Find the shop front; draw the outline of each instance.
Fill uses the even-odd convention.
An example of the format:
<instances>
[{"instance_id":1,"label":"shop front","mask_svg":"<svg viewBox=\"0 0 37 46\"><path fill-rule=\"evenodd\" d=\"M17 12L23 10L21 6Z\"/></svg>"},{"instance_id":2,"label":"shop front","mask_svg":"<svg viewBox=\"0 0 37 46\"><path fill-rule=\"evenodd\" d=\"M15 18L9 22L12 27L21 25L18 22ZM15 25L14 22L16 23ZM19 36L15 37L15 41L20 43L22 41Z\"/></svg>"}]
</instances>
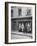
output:
<instances>
[{"instance_id":1,"label":"shop front","mask_svg":"<svg viewBox=\"0 0 37 46\"><path fill-rule=\"evenodd\" d=\"M10 30L15 31L26 33L32 33L32 17L27 17L29 18L24 17L26 18L14 18L13 20L13 17L11 21L13 22L11 22L12 28L12 29Z\"/></svg>"}]
</instances>

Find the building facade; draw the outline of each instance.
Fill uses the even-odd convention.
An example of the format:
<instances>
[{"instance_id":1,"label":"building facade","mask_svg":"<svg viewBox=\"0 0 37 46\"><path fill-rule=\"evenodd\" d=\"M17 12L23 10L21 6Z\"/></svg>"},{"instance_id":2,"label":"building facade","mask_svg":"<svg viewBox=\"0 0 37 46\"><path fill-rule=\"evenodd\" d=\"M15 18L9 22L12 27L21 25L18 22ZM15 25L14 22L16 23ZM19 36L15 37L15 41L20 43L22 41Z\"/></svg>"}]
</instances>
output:
<instances>
[{"instance_id":1,"label":"building facade","mask_svg":"<svg viewBox=\"0 0 37 46\"><path fill-rule=\"evenodd\" d=\"M12 7L11 8L11 30L14 31L27 33L32 33L32 13L31 9L33 8L29 7L31 8L25 7L18 7L14 6Z\"/></svg>"}]
</instances>

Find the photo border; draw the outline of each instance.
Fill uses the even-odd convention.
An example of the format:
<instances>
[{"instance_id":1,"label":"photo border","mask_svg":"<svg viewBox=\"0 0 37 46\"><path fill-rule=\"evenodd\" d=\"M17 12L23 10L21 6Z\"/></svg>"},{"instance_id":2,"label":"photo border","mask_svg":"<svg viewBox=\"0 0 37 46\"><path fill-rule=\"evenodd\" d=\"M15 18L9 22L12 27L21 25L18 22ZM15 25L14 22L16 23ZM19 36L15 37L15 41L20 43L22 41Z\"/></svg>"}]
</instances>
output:
<instances>
[{"instance_id":1,"label":"photo border","mask_svg":"<svg viewBox=\"0 0 37 46\"><path fill-rule=\"evenodd\" d=\"M15 44L26 43L35 43L36 41L36 3L29 3L17 2L5 2L5 44ZM8 43L8 5L9 3L12 4L10 3L15 4L22 4L31 5L35 5L35 41L31 41L25 42L18 42L12 43Z\"/></svg>"}]
</instances>

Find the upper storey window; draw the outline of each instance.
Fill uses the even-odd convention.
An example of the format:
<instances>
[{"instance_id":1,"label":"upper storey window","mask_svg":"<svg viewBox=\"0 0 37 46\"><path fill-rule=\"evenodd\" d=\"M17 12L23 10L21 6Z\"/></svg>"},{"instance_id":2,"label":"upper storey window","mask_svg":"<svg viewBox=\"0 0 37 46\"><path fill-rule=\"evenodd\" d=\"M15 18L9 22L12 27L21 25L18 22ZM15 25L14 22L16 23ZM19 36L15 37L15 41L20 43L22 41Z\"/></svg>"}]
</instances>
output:
<instances>
[{"instance_id":1,"label":"upper storey window","mask_svg":"<svg viewBox=\"0 0 37 46\"><path fill-rule=\"evenodd\" d=\"M27 15L31 15L31 9L28 9L27 11Z\"/></svg>"},{"instance_id":2,"label":"upper storey window","mask_svg":"<svg viewBox=\"0 0 37 46\"><path fill-rule=\"evenodd\" d=\"M18 15L21 16L21 9L19 7L18 11Z\"/></svg>"},{"instance_id":3,"label":"upper storey window","mask_svg":"<svg viewBox=\"0 0 37 46\"><path fill-rule=\"evenodd\" d=\"M13 9L11 9L11 17L13 17Z\"/></svg>"}]
</instances>

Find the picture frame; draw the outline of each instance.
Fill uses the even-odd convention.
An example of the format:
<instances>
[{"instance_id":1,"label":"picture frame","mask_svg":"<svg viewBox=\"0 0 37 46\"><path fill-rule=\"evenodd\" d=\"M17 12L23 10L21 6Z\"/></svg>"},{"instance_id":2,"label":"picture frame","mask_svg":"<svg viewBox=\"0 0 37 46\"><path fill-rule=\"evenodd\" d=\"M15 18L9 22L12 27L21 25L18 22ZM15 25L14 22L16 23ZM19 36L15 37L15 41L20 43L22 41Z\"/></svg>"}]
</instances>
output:
<instances>
[{"instance_id":1,"label":"picture frame","mask_svg":"<svg viewBox=\"0 0 37 46\"><path fill-rule=\"evenodd\" d=\"M29 3L17 2L5 2L5 44L13 44L26 43L32 43L36 42L36 3ZM20 39L21 39L21 40L20 41Z\"/></svg>"}]
</instances>

